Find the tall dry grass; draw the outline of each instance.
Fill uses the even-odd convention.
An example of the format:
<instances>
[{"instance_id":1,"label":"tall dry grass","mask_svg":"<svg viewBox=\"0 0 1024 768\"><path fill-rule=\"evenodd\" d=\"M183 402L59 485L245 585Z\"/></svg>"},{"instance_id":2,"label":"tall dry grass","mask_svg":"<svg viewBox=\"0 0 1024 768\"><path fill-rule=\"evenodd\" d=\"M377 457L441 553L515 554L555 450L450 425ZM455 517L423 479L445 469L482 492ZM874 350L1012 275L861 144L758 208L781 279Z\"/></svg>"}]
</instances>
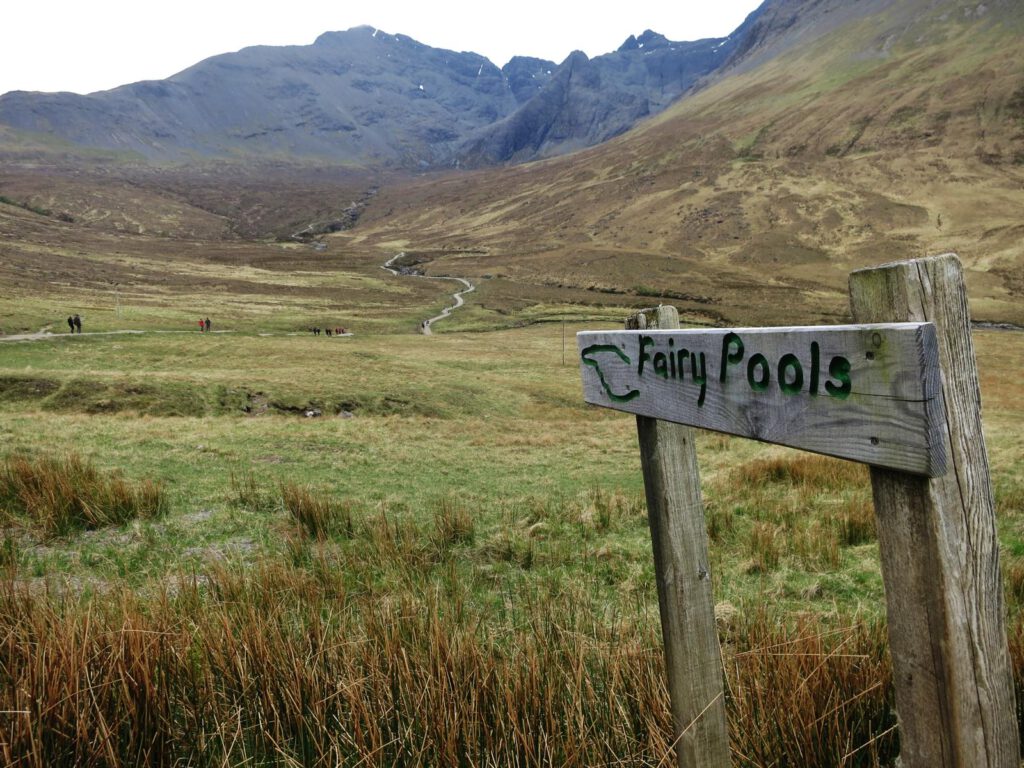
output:
<instances>
[{"instance_id":1,"label":"tall dry grass","mask_svg":"<svg viewBox=\"0 0 1024 768\"><path fill-rule=\"evenodd\" d=\"M569 605L536 606L529 625L508 638L496 637L474 623L467 625L437 597L405 595L389 601L348 603L344 596L329 597L309 574L269 565L251 579L228 571L210 574L206 593L195 581L147 606L125 593L99 606L73 607L30 594L8 582L0 590L4 674L0 700L7 721L1 748L7 766L119 765L565 765L671 765L669 720L660 653L651 627L593 626ZM887 663L875 628L857 626L833 632L806 622L791 633L766 617L756 617L733 629L726 654L733 753L740 765L878 765L894 751Z\"/></svg>"},{"instance_id":2,"label":"tall dry grass","mask_svg":"<svg viewBox=\"0 0 1024 768\"><path fill-rule=\"evenodd\" d=\"M293 483L283 483L280 490L285 509L304 534L323 542L334 534L352 535L352 516L351 504L346 502L339 503L322 491Z\"/></svg>"},{"instance_id":3,"label":"tall dry grass","mask_svg":"<svg viewBox=\"0 0 1024 768\"><path fill-rule=\"evenodd\" d=\"M840 489L867 482L868 474L864 465L806 453L799 453L789 456L758 459L743 464L735 470L736 477L746 485L754 487L762 485L781 482L816 489Z\"/></svg>"},{"instance_id":4,"label":"tall dry grass","mask_svg":"<svg viewBox=\"0 0 1024 768\"><path fill-rule=\"evenodd\" d=\"M73 606L26 592L8 581L0 590L0 619L5 635L0 700L7 721L0 752L5 764L30 766L131 765L591 765L616 760L635 765L655 764L667 748L665 704L657 656L648 633L628 635L581 626L582 616L563 606L556 610L564 625L538 607L533 623L508 638L490 635L477 620L469 623L442 596L403 594L388 600L349 600L309 573L279 565L267 565L251 578L229 570L208 574L205 587L194 581L148 605L128 593L112 596L101 606Z\"/></svg>"},{"instance_id":5,"label":"tall dry grass","mask_svg":"<svg viewBox=\"0 0 1024 768\"><path fill-rule=\"evenodd\" d=\"M297 563L278 558L248 569L223 567L178 579L153 597L117 590L81 603L71 595L41 592L9 578L0 581L0 755L7 766L307 765L653 766L674 764L659 631L654 617L608 615L582 591L553 594L541 586L525 587L503 613L474 602L471 585L421 532L381 514L357 530L364 561L307 536L305 557ZM895 752L889 666L882 627L855 621L844 625L807 617L792 626L767 613L737 614L722 631L733 753L737 765L882 766Z\"/></svg>"},{"instance_id":6,"label":"tall dry grass","mask_svg":"<svg viewBox=\"0 0 1024 768\"><path fill-rule=\"evenodd\" d=\"M731 695L730 720L734 764L738 766L866 766L889 765L898 752L890 662L884 625L877 622L824 623L819 617L803 616L789 629L766 613L748 619L726 636L726 673Z\"/></svg>"},{"instance_id":7,"label":"tall dry grass","mask_svg":"<svg viewBox=\"0 0 1024 768\"><path fill-rule=\"evenodd\" d=\"M451 556L479 536L468 502L450 496L437 501L432 522L396 514L385 505L355 510L310 487L281 486L281 502L302 533L283 546L282 553L246 567L222 565L179 577L151 595L113 588L88 599L19 582L13 569L0 577L0 761L11 766L395 766L662 766L675 764L657 615L610 607L583 585L552 588L538 580L509 581L498 601L480 598L479 579L494 578L492 564ZM721 633L733 762L736 766L888 767L899 751L884 625L866 619L742 610L722 617ZM534 516L555 525L561 515L585 532L635 524L640 514L631 500L597 492L569 509L537 509ZM753 520L749 555L769 571L783 550L784 518ZM1024 627L1018 619L1010 634L1018 690L1024 677ZM268 498L250 479L233 488L240 503ZM831 489L830 473L814 466L799 480ZM804 470L761 468L786 487ZM838 509L834 519L858 515L854 505ZM806 557L825 551L808 539Z\"/></svg>"},{"instance_id":8,"label":"tall dry grass","mask_svg":"<svg viewBox=\"0 0 1024 768\"><path fill-rule=\"evenodd\" d=\"M253 473L249 472L238 474L232 472L229 477L231 492L228 499L235 505L257 511L267 512L273 510L277 504L277 500L274 495L261 484Z\"/></svg>"},{"instance_id":9,"label":"tall dry grass","mask_svg":"<svg viewBox=\"0 0 1024 768\"><path fill-rule=\"evenodd\" d=\"M783 454L747 461L718 476L710 485L707 517L709 538L716 544L727 544L739 535L748 556L747 573L767 574L787 565L814 571L835 572L842 568L844 550L877 541L876 523L868 472L864 466L831 458L803 453L788 452Z\"/></svg>"},{"instance_id":10,"label":"tall dry grass","mask_svg":"<svg viewBox=\"0 0 1024 768\"><path fill-rule=\"evenodd\" d=\"M6 457L0 464L0 509L6 514L8 524L24 518L48 537L65 535L74 531L124 523L137 518L154 518L163 515L167 508L166 496L160 484L149 480L131 482L116 474L104 474L73 452L62 458L46 457L35 459L19 456Z\"/></svg>"}]
</instances>

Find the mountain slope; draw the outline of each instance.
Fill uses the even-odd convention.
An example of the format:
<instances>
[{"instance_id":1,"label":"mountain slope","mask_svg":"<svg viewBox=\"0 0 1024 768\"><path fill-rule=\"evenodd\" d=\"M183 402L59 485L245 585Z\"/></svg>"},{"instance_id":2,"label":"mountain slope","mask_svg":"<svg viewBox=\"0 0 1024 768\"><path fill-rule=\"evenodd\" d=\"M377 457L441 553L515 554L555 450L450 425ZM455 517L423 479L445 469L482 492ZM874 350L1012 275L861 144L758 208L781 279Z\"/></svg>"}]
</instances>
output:
<instances>
[{"instance_id":1,"label":"mountain slope","mask_svg":"<svg viewBox=\"0 0 1024 768\"><path fill-rule=\"evenodd\" d=\"M723 39L676 44L652 32L629 38L621 50L591 60L574 53L560 66L538 59L515 57L501 71L483 56L432 48L405 37L363 27L325 34L308 46L254 47L208 59L166 80L142 82L88 95L13 92L0 96L0 140L5 128L23 141L34 138L43 146L56 140L75 146L114 150L157 161L227 159L288 161L416 168L446 166L454 162L487 163L529 159L589 146L624 131L641 118L660 111L702 75L725 62L732 44Z\"/></svg>"},{"instance_id":2,"label":"mountain slope","mask_svg":"<svg viewBox=\"0 0 1024 768\"><path fill-rule=\"evenodd\" d=\"M430 48L401 35L387 35L365 26L344 32L324 34L311 46L257 47L213 57L163 81L142 82L86 96L16 92L0 97L0 121L21 131L49 133L76 144L135 152L147 158L181 160L196 156L281 158L326 157L338 163L431 163L448 155L447 146L465 133L510 112L516 106L499 69L479 55Z\"/></svg>"},{"instance_id":3,"label":"mountain slope","mask_svg":"<svg viewBox=\"0 0 1024 768\"><path fill-rule=\"evenodd\" d=\"M511 161L515 162L560 154L600 143L627 130L644 118L660 112L707 74L726 62L735 44L733 39L710 39L678 44L649 30L637 38L631 35L618 51L590 60L581 51L574 52L536 93L509 117L484 128L459 150L459 162L465 165L486 165Z\"/></svg>"},{"instance_id":4,"label":"mountain slope","mask_svg":"<svg viewBox=\"0 0 1024 768\"><path fill-rule=\"evenodd\" d=\"M771 0L741 37L731 60L701 89L625 135L571 157L522 167L385 190L357 229L363 243L402 241L435 257L426 269L435 273L492 275L479 297L505 289L496 280L620 293L637 301L649 296L679 303L695 320L792 323L845 318L845 283L849 270L890 260L956 249L965 261L977 318L1024 324L1024 265L1019 246L1024 230L1024 62L1019 55L1024 6L1016 2L971 3L930 0Z\"/></svg>"}]
</instances>

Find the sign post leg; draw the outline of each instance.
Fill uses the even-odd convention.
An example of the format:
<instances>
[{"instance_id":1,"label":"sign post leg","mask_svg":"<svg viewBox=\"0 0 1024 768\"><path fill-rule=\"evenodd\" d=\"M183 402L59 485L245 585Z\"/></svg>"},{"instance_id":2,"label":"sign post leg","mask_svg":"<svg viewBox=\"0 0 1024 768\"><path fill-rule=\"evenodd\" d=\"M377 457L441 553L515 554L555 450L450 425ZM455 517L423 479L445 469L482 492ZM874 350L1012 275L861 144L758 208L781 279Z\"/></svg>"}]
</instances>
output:
<instances>
[{"instance_id":1,"label":"sign post leg","mask_svg":"<svg viewBox=\"0 0 1024 768\"><path fill-rule=\"evenodd\" d=\"M942 477L928 478L877 467L871 470L886 599L896 698L901 734L901 760L904 768L1018 768L1019 750L1013 686L1006 636L993 497L982 427L978 381L961 262L952 254L856 271L850 277L851 308L857 322L924 321L936 324L945 408L948 472Z\"/></svg>"},{"instance_id":2,"label":"sign post leg","mask_svg":"<svg viewBox=\"0 0 1024 768\"><path fill-rule=\"evenodd\" d=\"M653 551L677 755L679 768L728 768L730 763L721 651L715 621L706 529L692 428L642 416L636 416ZM630 317L626 328L679 328L678 314L673 307L662 307Z\"/></svg>"}]
</instances>

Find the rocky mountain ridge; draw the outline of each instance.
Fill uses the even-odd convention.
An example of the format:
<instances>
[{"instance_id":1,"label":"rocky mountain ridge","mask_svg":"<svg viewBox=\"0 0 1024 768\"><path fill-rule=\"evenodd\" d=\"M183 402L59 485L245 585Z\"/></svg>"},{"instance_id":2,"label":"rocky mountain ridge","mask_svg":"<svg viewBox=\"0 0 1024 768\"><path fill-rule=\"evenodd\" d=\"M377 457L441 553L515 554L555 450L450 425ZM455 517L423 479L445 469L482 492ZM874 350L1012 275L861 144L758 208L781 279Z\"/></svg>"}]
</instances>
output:
<instances>
[{"instance_id":1,"label":"rocky mountain ridge","mask_svg":"<svg viewBox=\"0 0 1024 768\"><path fill-rule=\"evenodd\" d=\"M322 35L309 46L258 46L209 58L165 80L139 82L92 94L10 92L0 96L0 129L23 142L110 150L150 161L179 163L214 159L300 161L375 167L421 168L490 164L537 159L593 145L626 131L639 120L660 111L729 58L737 37L676 43L652 31L629 37L617 51L590 59L578 50L561 63L517 56L500 69L482 55L432 48L411 38L365 26Z\"/></svg>"},{"instance_id":2,"label":"rocky mountain ridge","mask_svg":"<svg viewBox=\"0 0 1024 768\"><path fill-rule=\"evenodd\" d=\"M674 42L649 29L638 38L631 35L616 52L592 59L578 51L571 54L514 113L481 130L460 148L459 161L475 165L489 165L512 161L524 161L556 155L598 144L624 132L641 120L662 111L700 80L726 63L740 38L736 36L685 43Z\"/></svg>"}]
</instances>

